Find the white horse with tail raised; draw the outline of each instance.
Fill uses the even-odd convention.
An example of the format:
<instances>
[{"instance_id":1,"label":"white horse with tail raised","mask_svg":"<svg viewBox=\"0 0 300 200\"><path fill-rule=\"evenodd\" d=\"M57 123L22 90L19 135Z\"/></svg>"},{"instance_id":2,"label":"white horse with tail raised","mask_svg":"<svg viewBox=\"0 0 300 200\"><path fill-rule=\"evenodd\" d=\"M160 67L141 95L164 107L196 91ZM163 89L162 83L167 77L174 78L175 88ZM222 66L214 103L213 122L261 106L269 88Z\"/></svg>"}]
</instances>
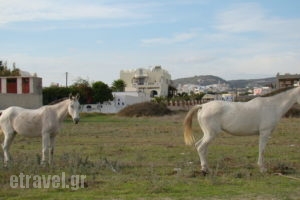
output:
<instances>
[{"instance_id":1,"label":"white horse with tail raised","mask_svg":"<svg viewBox=\"0 0 300 200\"><path fill-rule=\"evenodd\" d=\"M269 97L258 97L247 102L235 102L213 101L200 105L194 106L187 114L184 121L184 140L187 145L191 145L195 143L195 146L198 152L200 159L202 171L204 174L208 173L208 164L206 159L208 146L213 139L221 132L223 131L233 135L241 136L250 135L259 135L259 149L258 164L261 172L265 172L266 168L264 164L264 151L269 137L272 132L283 115L296 103L300 104L300 87L294 88ZM197 116L199 124L203 132L203 138L196 142L192 133L192 123L193 115L198 112Z\"/></svg>"},{"instance_id":2,"label":"white horse with tail raised","mask_svg":"<svg viewBox=\"0 0 300 200\"><path fill-rule=\"evenodd\" d=\"M79 95L75 96L76 97L70 95L69 97L56 104L43 106L37 109L27 109L19 107L13 106L6 109L1 112L0 121L0 125L4 135L4 141L2 145L4 154L4 162L6 166L11 157L9 151L9 149L14 138L17 133L24 136L29 137L42 137L42 164L45 164L46 160L47 154L49 154L49 164L51 164L53 159L55 137L59 131L62 123L68 114L71 116L76 125L79 121L80 117L79 116L80 108L79 99Z\"/></svg>"}]
</instances>

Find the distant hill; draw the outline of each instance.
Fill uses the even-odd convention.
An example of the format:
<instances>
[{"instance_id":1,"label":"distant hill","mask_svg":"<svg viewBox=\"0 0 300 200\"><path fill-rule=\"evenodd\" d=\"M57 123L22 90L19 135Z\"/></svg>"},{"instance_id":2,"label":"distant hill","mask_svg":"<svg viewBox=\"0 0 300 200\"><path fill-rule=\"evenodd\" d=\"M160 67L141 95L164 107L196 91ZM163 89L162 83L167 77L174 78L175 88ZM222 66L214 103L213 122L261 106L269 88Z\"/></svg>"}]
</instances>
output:
<instances>
[{"instance_id":1,"label":"distant hill","mask_svg":"<svg viewBox=\"0 0 300 200\"><path fill-rule=\"evenodd\" d=\"M232 80L228 81L231 87L234 88L243 88L250 87L250 88L254 87L269 86L275 86L276 82L276 78L274 77L270 77L272 78L255 79L236 80Z\"/></svg>"},{"instance_id":2,"label":"distant hill","mask_svg":"<svg viewBox=\"0 0 300 200\"><path fill-rule=\"evenodd\" d=\"M275 85L276 81L275 77L259 79L249 79L231 80L227 81L217 76L209 75L201 75L197 76L184 78L181 78L173 80L173 85L177 86L176 87L180 84L193 84L205 86L215 84L221 84L225 83L230 85L231 88L240 88L266 86Z\"/></svg>"},{"instance_id":3,"label":"distant hill","mask_svg":"<svg viewBox=\"0 0 300 200\"><path fill-rule=\"evenodd\" d=\"M201 76L196 76L192 77L182 78L173 80L174 85L177 86L180 84L193 84L205 86L208 85L220 83L220 84L227 83L229 83L228 82L221 78L216 76L210 75L199 75Z\"/></svg>"}]
</instances>

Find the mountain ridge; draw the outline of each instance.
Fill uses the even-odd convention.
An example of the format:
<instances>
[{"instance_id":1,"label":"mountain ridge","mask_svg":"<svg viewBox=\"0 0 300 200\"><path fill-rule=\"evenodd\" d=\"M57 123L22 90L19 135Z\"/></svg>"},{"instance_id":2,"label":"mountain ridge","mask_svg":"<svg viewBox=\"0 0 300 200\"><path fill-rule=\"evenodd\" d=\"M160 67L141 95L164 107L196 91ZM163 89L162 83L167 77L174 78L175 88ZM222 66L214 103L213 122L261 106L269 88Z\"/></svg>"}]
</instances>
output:
<instances>
[{"instance_id":1,"label":"mountain ridge","mask_svg":"<svg viewBox=\"0 0 300 200\"><path fill-rule=\"evenodd\" d=\"M197 76L174 79L173 84L177 87L180 83L181 85L188 84L192 84L205 86L215 84L227 84L232 88L260 87L265 86L274 86L276 82L276 77L271 77L255 79L245 79L229 80L227 81L220 77L212 75L195 75Z\"/></svg>"}]
</instances>

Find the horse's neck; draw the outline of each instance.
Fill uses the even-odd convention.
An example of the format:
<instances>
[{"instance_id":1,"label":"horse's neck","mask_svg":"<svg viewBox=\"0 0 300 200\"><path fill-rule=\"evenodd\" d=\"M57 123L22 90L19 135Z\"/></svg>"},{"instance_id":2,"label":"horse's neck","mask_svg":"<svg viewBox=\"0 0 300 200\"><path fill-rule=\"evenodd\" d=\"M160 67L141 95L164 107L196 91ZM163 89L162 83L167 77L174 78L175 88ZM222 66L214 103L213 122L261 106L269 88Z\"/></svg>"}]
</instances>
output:
<instances>
[{"instance_id":1,"label":"horse's neck","mask_svg":"<svg viewBox=\"0 0 300 200\"><path fill-rule=\"evenodd\" d=\"M55 109L56 114L57 112L57 116L59 120L60 121L61 121L65 119L68 113L68 106L69 100L65 100L61 102L51 106L54 111Z\"/></svg>"},{"instance_id":2,"label":"horse's neck","mask_svg":"<svg viewBox=\"0 0 300 200\"><path fill-rule=\"evenodd\" d=\"M278 108L282 116L297 102L296 97L297 94L295 89L292 89L286 92L281 93L275 96L274 97L274 101L277 101L278 103L277 110Z\"/></svg>"}]
</instances>

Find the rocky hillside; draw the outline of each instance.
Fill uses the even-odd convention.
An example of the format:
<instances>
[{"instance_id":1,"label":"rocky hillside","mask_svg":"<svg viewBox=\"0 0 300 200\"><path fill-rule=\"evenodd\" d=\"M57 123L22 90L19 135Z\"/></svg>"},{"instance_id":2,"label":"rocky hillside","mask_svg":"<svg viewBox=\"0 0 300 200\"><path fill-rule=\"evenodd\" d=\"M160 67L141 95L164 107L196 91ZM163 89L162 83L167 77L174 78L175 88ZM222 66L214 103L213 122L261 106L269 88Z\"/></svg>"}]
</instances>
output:
<instances>
[{"instance_id":1,"label":"rocky hillside","mask_svg":"<svg viewBox=\"0 0 300 200\"><path fill-rule=\"evenodd\" d=\"M244 79L236 80L231 80L227 81L219 77L211 75L200 75L198 76L190 77L177 79L173 80L173 82L176 87L180 84L193 84L200 85L204 86L214 84L221 84L225 83L230 85L230 87L235 88L255 87L264 86L268 86L272 84L275 85L276 81L275 77L270 78L258 79L252 79L242 80Z\"/></svg>"}]
</instances>

